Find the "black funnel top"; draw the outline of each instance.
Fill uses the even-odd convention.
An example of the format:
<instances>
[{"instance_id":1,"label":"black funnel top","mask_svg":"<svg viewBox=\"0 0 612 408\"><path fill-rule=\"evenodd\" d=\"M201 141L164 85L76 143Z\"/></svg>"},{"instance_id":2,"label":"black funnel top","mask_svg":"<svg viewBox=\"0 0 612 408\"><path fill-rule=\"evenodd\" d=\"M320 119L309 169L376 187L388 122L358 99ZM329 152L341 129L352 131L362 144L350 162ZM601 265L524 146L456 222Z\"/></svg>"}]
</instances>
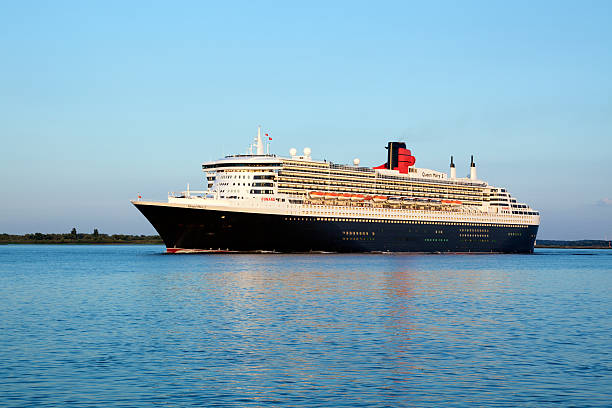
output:
<instances>
[{"instance_id":1,"label":"black funnel top","mask_svg":"<svg viewBox=\"0 0 612 408\"><path fill-rule=\"evenodd\" d=\"M388 146L386 148L388 149L388 153L387 168L389 169L393 169L398 167L398 163L399 151L400 148L406 148L406 144L403 142L388 142Z\"/></svg>"}]
</instances>

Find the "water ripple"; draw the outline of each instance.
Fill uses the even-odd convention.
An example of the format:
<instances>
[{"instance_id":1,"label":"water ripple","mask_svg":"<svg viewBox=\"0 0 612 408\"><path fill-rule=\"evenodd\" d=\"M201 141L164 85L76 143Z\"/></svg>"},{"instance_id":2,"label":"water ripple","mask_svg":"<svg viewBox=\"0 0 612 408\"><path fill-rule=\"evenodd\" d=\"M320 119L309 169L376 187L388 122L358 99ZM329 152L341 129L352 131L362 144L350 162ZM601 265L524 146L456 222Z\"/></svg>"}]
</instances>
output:
<instances>
[{"instance_id":1,"label":"water ripple","mask_svg":"<svg viewBox=\"0 0 612 408\"><path fill-rule=\"evenodd\" d=\"M163 248L156 246L0 246L0 406L263 406L517 406L609 406L612 399L612 318L612 250L540 250L534 255L247 255L159 256Z\"/></svg>"}]
</instances>

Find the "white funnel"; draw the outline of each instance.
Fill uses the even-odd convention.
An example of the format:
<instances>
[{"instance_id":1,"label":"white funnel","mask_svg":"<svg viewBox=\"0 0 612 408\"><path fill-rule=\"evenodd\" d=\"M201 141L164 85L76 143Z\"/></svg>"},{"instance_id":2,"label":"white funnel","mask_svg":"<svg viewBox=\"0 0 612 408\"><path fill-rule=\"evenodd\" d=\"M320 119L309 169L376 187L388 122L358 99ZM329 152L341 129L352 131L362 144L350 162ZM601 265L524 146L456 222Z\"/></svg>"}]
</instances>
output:
<instances>
[{"instance_id":1,"label":"white funnel","mask_svg":"<svg viewBox=\"0 0 612 408\"><path fill-rule=\"evenodd\" d=\"M477 180L477 175L476 166L473 159L473 156L471 156L470 173L470 179L473 180Z\"/></svg>"}]
</instances>

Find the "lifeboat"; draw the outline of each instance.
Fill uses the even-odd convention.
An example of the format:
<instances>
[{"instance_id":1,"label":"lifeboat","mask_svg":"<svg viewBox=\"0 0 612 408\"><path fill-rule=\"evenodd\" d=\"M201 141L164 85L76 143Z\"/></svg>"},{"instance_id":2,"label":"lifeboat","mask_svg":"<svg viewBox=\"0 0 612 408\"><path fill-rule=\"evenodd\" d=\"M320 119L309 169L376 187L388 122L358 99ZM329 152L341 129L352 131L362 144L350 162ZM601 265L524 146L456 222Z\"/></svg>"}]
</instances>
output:
<instances>
[{"instance_id":1,"label":"lifeboat","mask_svg":"<svg viewBox=\"0 0 612 408\"><path fill-rule=\"evenodd\" d=\"M437 199L430 199L429 202L429 204L433 206L437 206L441 205L441 200Z\"/></svg>"},{"instance_id":2,"label":"lifeboat","mask_svg":"<svg viewBox=\"0 0 612 408\"><path fill-rule=\"evenodd\" d=\"M309 197L312 199L322 199L325 197L325 193L324 192L312 191L310 192L309 193Z\"/></svg>"},{"instance_id":3,"label":"lifeboat","mask_svg":"<svg viewBox=\"0 0 612 408\"><path fill-rule=\"evenodd\" d=\"M392 204L399 204L401 202L401 198L399 197L389 197L388 200L389 203Z\"/></svg>"},{"instance_id":4,"label":"lifeboat","mask_svg":"<svg viewBox=\"0 0 612 408\"><path fill-rule=\"evenodd\" d=\"M352 196L352 194L346 193L342 194L338 194L338 199L341 200L350 200Z\"/></svg>"},{"instance_id":5,"label":"lifeboat","mask_svg":"<svg viewBox=\"0 0 612 408\"><path fill-rule=\"evenodd\" d=\"M360 194L354 194L350 196L351 201L363 201L365 200L365 196Z\"/></svg>"},{"instance_id":6,"label":"lifeboat","mask_svg":"<svg viewBox=\"0 0 612 408\"><path fill-rule=\"evenodd\" d=\"M340 195L339 193L331 192L325 192L325 198L328 199L336 199Z\"/></svg>"},{"instance_id":7,"label":"lifeboat","mask_svg":"<svg viewBox=\"0 0 612 408\"><path fill-rule=\"evenodd\" d=\"M388 200L388 197L386 196L373 196L372 199L375 202L379 203L384 202Z\"/></svg>"},{"instance_id":8,"label":"lifeboat","mask_svg":"<svg viewBox=\"0 0 612 408\"><path fill-rule=\"evenodd\" d=\"M444 204L455 206L463 204L461 203L463 202L456 200L441 200L441 203Z\"/></svg>"}]
</instances>

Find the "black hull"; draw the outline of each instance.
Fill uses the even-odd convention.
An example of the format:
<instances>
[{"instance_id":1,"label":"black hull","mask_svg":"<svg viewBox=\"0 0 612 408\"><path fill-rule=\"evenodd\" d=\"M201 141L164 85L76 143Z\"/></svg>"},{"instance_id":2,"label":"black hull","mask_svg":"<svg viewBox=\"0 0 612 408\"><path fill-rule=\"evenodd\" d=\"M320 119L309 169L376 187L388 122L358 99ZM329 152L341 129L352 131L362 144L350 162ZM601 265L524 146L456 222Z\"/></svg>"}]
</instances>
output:
<instances>
[{"instance_id":1,"label":"black hull","mask_svg":"<svg viewBox=\"0 0 612 408\"><path fill-rule=\"evenodd\" d=\"M315 217L263 214L190 208L134 202L134 204L155 228L163 240L169 253L184 250L224 251L325 252L486 252L509 253L533 253L538 225L520 226L499 226L499 224L441 223L422 221L415 223L402 223L377 220L338 221Z\"/></svg>"}]
</instances>

